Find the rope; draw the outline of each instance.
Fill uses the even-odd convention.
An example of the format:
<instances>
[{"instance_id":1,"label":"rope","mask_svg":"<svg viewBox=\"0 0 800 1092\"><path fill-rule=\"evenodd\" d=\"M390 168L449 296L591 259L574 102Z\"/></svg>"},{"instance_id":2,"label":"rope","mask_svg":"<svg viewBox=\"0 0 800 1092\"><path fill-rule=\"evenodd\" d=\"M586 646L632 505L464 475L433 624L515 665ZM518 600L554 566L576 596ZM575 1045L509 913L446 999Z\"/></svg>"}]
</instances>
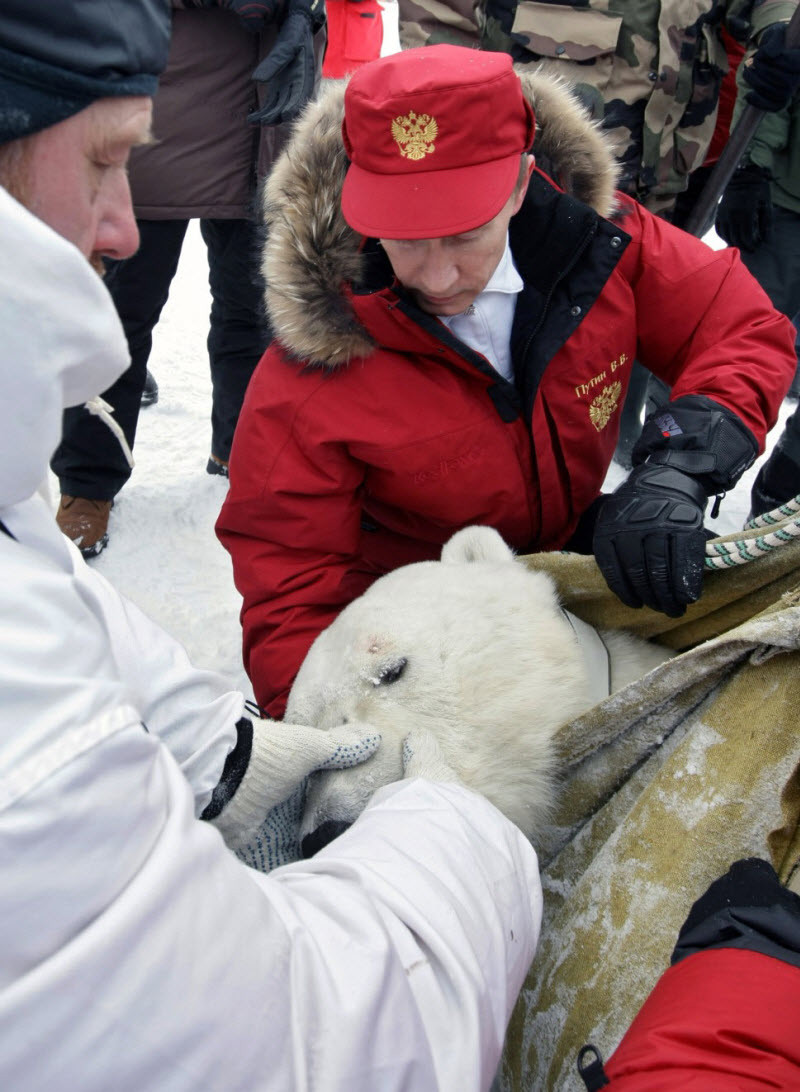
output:
<instances>
[{"instance_id":1,"label":"rope","mask_svg":"<svg viewBox=\"0 0 800 1092\"><path fill-rule=\"evenodd\" d=\"M749 537L731 541L711 540L706 544L706 555L704 564L706 569L725 569L753 561L800 537L800 494L798 496L771 511L754 518L745 524L744 531L759 532ZM776 530L769 531L772 526Z\"/></svg>"}]
</instances>

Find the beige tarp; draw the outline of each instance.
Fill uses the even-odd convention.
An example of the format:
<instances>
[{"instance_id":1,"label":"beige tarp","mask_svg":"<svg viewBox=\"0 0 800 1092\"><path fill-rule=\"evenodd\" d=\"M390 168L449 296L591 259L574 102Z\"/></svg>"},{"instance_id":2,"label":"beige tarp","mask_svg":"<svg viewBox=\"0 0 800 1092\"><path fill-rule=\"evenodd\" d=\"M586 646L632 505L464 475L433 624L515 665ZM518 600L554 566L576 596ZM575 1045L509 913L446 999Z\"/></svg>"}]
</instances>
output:
<instances>
[{"instance_id":1,"label":"beige tarp","mask_svg":"<svg viewBox=\"0 0 800 1092\"><path fill-rule=\"evenodd\" d=\"M783 880L795 887L800 875L800 539L756 561L705 576L703 598L676 621L651 611L626 609L608 590L592 558L569 554L534 555L521 560L555 577L565 606L590 624L629 629L675 648L677 656L568 725L560 738L564 783L558 813L538 844L545 888L545 920L540 946L509 1027L498 1087L516 1092L559 1092L584 1088L575 1068L578 1049L589 1040L608 1058L668 962L678 931L693 901L736 859L753 854L771 859Z\"/></svg>"}]
</instances>

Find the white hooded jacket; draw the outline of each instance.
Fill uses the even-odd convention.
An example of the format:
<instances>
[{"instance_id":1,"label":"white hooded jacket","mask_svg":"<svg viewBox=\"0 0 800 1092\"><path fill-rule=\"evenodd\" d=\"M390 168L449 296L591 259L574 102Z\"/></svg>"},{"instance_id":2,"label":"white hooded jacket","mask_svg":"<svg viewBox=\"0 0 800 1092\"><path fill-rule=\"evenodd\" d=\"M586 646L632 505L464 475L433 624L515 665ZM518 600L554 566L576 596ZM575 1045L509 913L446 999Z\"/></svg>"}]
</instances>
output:
<instances>
[{"instance_id":1,"label":"white hooded jacket","mask_svg":"<svg viewBox=\"0 0 800 1092\"><path fill-rule=\"evenodd\" d=\"M62 1088L84 1092L318 1090L468 1090L488 1087L499 1057L507 1020L534 952L542 910L536 856L524 837L487 802L459 786L413 780L385 788L350 831L313 859L262 875L236 860L214 828L198 820L234 744L244 698L216 675L192 669L183 649L91 569L59 531L38 489L60 435L61 411L104 390L128 364L124 337L105 289L81 255L0 189L0 523L0 604L0 1088L15 1092Z\"/></svg>"}]
</instances>

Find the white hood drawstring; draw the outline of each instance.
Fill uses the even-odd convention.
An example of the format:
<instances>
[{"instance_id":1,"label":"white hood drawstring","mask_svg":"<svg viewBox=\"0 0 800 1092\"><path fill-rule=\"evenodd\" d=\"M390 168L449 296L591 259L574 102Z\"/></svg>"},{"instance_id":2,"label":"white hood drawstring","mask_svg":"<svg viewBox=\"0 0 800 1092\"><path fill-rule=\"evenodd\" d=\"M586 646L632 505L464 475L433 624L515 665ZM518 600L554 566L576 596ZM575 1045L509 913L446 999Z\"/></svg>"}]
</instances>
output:
<instances>
[{"instance_id":1,"label":"white hood drawstring","mask_svg":"<svg viewBox=\"0 0 800 1092\"><path fill-rule=\"evenodd\" d=\"M110 430L119 442L130 468L135 465L133 456L121 426L112 416L113 412L113 407L98 395L85 403L85 408L91 414L98 417Z\"/></svg>"}]
</instances>

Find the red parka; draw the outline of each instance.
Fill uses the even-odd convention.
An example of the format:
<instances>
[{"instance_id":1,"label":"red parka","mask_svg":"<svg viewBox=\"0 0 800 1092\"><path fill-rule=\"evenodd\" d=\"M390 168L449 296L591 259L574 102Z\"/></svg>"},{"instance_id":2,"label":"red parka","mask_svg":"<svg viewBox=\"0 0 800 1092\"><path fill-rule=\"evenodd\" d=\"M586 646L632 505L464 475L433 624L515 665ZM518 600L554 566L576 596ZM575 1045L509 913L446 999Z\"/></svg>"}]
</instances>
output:
<instances>
[{"instance_id":1,"label":"red parka","mask_svg":"<svg viewBox=\"0 0 800 1092\"><path fill-rule=\"evenodd\" d=\"M673 395L704 394L737 413L762 444L794 373L792 330L730 249L716 252L619 195L613 196L614 159L570 98L539 76L525 75L524 82L537 106L542 155L547 155L547 108L557 111L560 127L554 175L572 179L582 202L537 172L509 232L514 259L525 284L518 301L511 340L516 383L506 382L490 364L404 296L379 245L362 241L340 221L331 228L331 194L316 191L308 163L341 151L334 134L341 117L341 92L337 84L295 135L291 155L278 163L266 191L270 234L264 266L275 339L253 376L239 422L230 465L230 489L216 528L232 557L236 584L243 597L244 659L258 702L279 716L295 673L315 636L379 575L402 564L437 557L442 544L465 524L489 524L519 551L560 549L569 540L580 516L598 495L615 448L620 413L635 357L673 387Z\"/></svg>"}]
</instances>

